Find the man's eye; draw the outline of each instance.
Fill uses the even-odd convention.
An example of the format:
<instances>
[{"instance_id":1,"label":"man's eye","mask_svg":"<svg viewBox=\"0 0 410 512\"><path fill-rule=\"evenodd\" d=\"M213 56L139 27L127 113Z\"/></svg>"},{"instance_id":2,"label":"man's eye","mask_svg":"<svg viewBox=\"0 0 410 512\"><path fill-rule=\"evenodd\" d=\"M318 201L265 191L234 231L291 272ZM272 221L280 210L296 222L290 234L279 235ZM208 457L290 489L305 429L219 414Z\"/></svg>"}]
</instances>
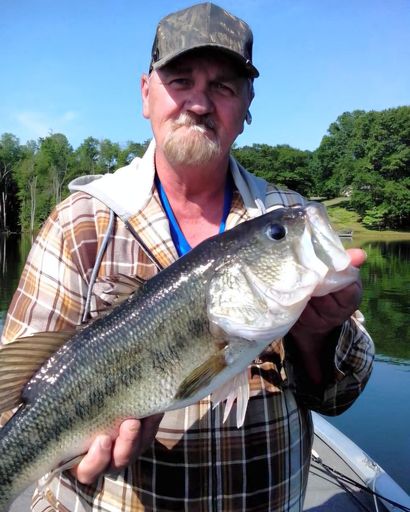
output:
<instances>
[{"instance_id":1,"label":"man's eye","mask_svg":"<svg viewBox=\"0 0 410 512\"><path fill-rule=\"evenodd\" d=\"M170 85L175 88L184 88L189 86L191 82L189 79L185 78L175 78L171 80L170 79L169 85Z\"/></svg>"},{"instance_id":2,"label":"man's eye","mask_svg":"<svg viewBox=\"0 0 410 512\"><path fill-rule=\"evenodd\" d=\"M213 84L213 88L217 91L225 95L232 95L235 93L234 92L233 88L226 84L221 82L216 82Z\"/></svg>"}]
</instances>

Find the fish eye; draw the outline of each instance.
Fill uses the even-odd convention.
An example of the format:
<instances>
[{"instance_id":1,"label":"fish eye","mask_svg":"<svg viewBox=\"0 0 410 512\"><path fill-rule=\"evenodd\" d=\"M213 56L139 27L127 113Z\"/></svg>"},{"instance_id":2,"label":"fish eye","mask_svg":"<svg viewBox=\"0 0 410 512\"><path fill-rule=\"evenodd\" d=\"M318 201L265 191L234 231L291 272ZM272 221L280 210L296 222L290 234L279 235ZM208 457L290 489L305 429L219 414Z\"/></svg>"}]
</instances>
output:
<instances>
[{"instance_id":1,"label":"fish eye","mask_svg":"<svg viewBox=\"0 0 410 512\"><path fill-rule=\"evenodd\" d=\"M271 223L267 228L267 232L266 230L267 235L271 240L278 241L283 239L286 235L286 229L282 224L276 223Z\"/></svg>"}]
</instances>

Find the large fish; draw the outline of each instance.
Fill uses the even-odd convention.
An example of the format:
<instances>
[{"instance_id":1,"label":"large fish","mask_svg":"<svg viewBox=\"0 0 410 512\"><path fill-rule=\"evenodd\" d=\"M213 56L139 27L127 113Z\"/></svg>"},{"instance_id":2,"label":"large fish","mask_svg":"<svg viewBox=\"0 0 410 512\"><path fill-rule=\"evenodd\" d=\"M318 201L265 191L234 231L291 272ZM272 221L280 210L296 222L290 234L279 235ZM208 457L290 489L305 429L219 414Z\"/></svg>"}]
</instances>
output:
<instances>
[{"instance_id":1,"label":"large fish","mask_svg":"<svg viewBox=\"0 0 410 512\"><path fill-rule=\"evenodd\" d=\"M242 423L246 409L248 394L247 367L272 341L285 335L297 320L311 296L324 294L342 288L357 278L357 270L351 267L349 258L329 224L323 206L309 202L304 208L281 208L244 223L222 234L207 240L144 284L141 288L107 315L67 338L67 334L45 333L22 338L0 350L0 409L6 410L20 403L20 408L0 432L0 511L25 487L54 468L86 451L96 433L112 432L122 419L130 417L142 418L159 412L185 407L214 392L217 401L227 399L228 411L237 397L237 423Z\"/></svg>"}]
</instances>

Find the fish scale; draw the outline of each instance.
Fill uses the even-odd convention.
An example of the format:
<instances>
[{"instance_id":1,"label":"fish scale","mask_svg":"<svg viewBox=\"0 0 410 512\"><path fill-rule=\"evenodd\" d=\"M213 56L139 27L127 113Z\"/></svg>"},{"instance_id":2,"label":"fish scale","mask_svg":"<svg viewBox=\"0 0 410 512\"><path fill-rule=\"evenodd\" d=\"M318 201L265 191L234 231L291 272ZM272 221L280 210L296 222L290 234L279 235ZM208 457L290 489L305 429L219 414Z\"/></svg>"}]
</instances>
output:
<instances>
[{"instance_id":1,"label":"fish scale","mask_svg":"<svg viewBox=\"0 0 410 512\"><path fill-rule=\"evenodd\" d=\"M0 349L0 406L21 404L19 410L0 431L0 511L28 485L62 463L85 452L94 436L99 433L113 433L122 419L129 417L142 417L187 406L216 391L220 400L237 397L240 404L244 384L233 377L246 374L248 365L274 340L286 334L298 318L310 297L323 283L323 264L314 253L313 239L321 239L310 217L326 215L322 206L311 203L304 208L282 208L241 224L231 230L207 240L149 281L111 312L73 335L39 333L14 342ZM280 303L284 272L292 275L292 286L303 284L300 300L290 305ZM328 230L323 258L330 268L332 259L329 249L334 242L340 268L340 242L324 221L319 228ZM357 274L340 272L341 278L334 280L340 288L355 279ZM16 381L28 381L25 387L13 386L9 378L10 372L16 372ZM49 357L39 369L36 361L45 354ZM37 351L43 354L30 363L30 355ZM306 253L300 254L302 238ZM346 255L346 269L350 268Z\"/></svg>"}]
</instances>

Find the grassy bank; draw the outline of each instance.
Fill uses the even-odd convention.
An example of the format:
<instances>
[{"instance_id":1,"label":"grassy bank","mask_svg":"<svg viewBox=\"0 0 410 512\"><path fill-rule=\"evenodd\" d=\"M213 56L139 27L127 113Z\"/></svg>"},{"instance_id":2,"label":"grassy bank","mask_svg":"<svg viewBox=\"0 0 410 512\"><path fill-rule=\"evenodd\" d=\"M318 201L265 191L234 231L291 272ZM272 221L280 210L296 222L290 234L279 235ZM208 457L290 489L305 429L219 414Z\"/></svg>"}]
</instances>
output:
<instances>
[{"instance_id":1,"label":"grassy bank","mask_svg":"<svg viewBox=\"0 0 410 512\"><path fill-rule=\"evenodd\" d=\"M326 207L332 224L337 231L352 230L354 239L358 238L368 240L410 240L410 232L404 232L384 230L368 230L359 220L359 216L358 214L343 207L343 203L347 202L347 198L338 198L330 200L323 201Z\"/></svg>"}]
</instances>

